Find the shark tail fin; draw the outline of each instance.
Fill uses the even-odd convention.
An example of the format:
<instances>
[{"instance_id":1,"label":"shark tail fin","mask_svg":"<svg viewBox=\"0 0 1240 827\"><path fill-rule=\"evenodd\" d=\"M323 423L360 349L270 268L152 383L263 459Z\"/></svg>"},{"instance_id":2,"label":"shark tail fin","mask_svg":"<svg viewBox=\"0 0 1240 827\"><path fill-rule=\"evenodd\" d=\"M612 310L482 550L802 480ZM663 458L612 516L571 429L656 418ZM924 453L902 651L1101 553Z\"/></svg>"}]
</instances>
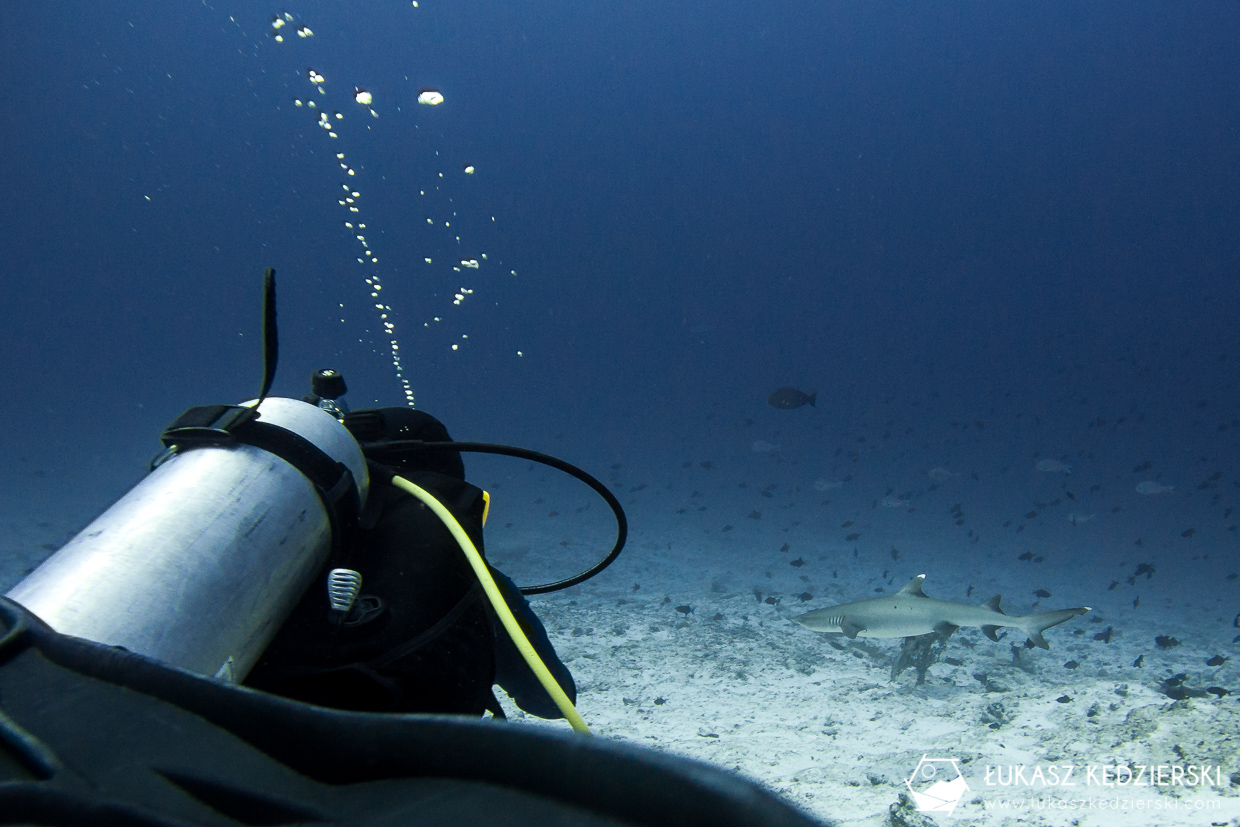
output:
<instances>
[{"instance_id":1,"label":"shark tail fin","mask_svg":"<svg viewBox=\"0 0 1240 827\"><path fill-rule=\"evenodd\" d=\"M1030 614L1020 619L1023 621L1022 627L1029 639L1037 647L1049 650L1049 645L1041 633L1047 629L1090 611L1090 607L1079 607L1077 608Z\"/></svg>"}]
</instances>

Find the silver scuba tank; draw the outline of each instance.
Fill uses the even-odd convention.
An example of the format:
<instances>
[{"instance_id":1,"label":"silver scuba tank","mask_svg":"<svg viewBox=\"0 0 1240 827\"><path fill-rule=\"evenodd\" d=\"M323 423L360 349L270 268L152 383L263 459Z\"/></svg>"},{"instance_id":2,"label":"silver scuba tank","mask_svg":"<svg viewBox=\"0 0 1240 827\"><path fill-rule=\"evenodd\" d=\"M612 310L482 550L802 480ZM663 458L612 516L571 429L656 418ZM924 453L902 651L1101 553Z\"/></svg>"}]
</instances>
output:
<instances>
[{"instance_id":1,"label":"silver scuba tank","mask_svg":"<svg viewBox=\"0 0 1240 827\"><path fill-rule=\"evenodd\" d=\"M369 485L365 460L357 443L337 418L311 404L294 399L265 398L254 421L295 449L267 448L241 441L209 442L175 453L6 594L61 633L121 647L200 674L241 682L276 633L330 554L336 517L323 490L299 464L298 456L312 455L305 464L340 469L339 485L357 509L364 503Z\"/></svg>"}]
</instances>

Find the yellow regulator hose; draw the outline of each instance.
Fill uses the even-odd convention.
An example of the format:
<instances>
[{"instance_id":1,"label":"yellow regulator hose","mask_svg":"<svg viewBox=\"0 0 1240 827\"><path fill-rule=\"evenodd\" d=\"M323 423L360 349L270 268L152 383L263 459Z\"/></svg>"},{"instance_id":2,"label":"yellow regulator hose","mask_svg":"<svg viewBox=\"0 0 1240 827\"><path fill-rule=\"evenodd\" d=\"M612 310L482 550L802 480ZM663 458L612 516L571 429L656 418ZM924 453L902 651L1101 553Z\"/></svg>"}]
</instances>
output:
<instances>
[{"instance_id":1,"label":"yellow regulator hose","mask_svg":"<svg viewBox=\"0 0 1240 827\"><path fill-rule=\"evenodd\" d=\"M588 734L588 727L527 638L505 601L478 550L461 525L448 509L426 490L399 476L393 476L392 484L421 501L439 518L452 534L460 546L499 618L518 650L564 716L575 731Z\"/></svg>"}]
</instances>

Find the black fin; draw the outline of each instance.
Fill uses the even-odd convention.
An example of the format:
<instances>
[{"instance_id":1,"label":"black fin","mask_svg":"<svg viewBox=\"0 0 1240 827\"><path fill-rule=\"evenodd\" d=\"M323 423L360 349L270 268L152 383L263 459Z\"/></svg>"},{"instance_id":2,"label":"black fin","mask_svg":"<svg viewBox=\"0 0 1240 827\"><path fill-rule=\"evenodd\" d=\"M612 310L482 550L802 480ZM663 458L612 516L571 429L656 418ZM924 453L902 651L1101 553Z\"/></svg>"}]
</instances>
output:
<instances>
[{"instance_id":1,"label":"black fin","mask_svg":"<svg viewBox=\"0 0 1240 827\"><path fill-rule=\"evenodd\" d=\"M278 361L278 343L276 301L275 270L267 267L263 277L262 326L263 350L263 375L257 408L268 394L273 383Z\"/></svg>"},{"instance_id":2,"label":"black fin","mask_svg":"<svg viewBox=\"0 0 1240 827\"><path fill-rule=\"evenodd\" d=\"M1001 639L998 633L999 626L993 625L984 625L981 627L984 634L993 641L997 642Z\"/></svg>"}]
</instances>

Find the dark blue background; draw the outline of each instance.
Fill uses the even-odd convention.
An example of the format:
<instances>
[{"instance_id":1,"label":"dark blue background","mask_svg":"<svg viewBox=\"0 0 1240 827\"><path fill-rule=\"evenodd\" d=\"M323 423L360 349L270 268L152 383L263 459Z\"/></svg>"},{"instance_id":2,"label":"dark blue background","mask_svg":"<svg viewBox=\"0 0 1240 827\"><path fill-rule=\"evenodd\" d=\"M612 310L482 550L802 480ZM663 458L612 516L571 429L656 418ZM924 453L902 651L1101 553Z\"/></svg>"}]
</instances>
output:
<instances>
[{"instance_id":1,"label":"dark blue background","mask_svg":"<svg viewBox=\"0 0 1240 827\"><path fill-rule=\"evenodd\" d=\"M65 470L53 483L14 486L14 496L62 498L66 508L95 511L136 478L160 428L187 405L252 397L259 381L259 275L267 265L278 269L283 357L276 392L300 396L311 369L328 364L346 371L355 406L401 399L337 199L342 179L333 152L348 153L417 404L441 417L458 437L517 441L589 463L709 456L713 415L732 423L770 415L765 396L780 384L815 390L828 428L882 429L884 421L942 410L943 422L1036 414L1051 443L1078 443L1096 419L1127 415L1154 423L1128 453L1235 465L1240 251L1240 11L1234 3L605 3L307 2L288 7L317 36L275 44L268 35L272 7L236 2L24 3L0 4L2 320L0 342L9 388L2 456ZM424 218L444 215L450 197L464 258L489 255L479 272L452 273L457 249ZM319 98L346 115L335 143L292 100ZM377 120L349 99L354 83L374 91ZM447 101L436 109L413 103L420 86L440 87ZM329 95L317 98L303 75L309 66L327 75ZM477 291L458 309L449 298L463 284Z\"/></svg>"}]
</instances>

